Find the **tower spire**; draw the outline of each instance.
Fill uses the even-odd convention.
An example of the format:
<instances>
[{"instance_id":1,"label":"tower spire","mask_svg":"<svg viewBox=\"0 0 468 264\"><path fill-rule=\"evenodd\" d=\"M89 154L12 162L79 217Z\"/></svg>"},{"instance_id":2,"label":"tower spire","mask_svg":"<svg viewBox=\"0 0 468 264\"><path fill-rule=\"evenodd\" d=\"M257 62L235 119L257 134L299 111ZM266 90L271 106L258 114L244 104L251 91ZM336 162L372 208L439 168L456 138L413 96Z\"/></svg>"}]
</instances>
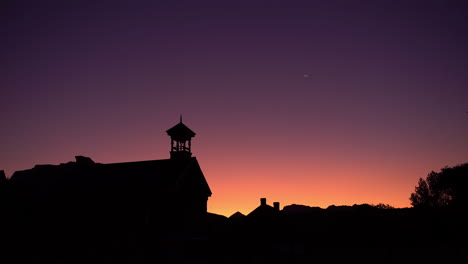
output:
<instances>
[{"instance_id":1,"label":"tower spire","mask_svg":"<svg viewBox=\"0 0 468 264\"><path fill-rule=\"evenodd\" d=\"M180 122L171 128L166 131L171 138L171 148L170 155L171 159L185 159L190 158L192 154L191 151L191 138L195 137L195 132L194 132L184 124L182 122L182 115L180 115Z\"/></svg>"}]
</instances>

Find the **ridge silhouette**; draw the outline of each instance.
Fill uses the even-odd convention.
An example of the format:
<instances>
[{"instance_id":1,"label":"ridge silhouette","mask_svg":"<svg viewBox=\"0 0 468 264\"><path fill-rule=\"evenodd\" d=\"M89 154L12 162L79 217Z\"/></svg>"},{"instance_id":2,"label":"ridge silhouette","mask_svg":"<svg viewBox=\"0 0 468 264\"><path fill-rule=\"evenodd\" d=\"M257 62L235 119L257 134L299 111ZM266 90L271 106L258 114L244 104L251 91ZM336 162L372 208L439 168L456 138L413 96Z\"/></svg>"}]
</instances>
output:
<instances>
[{"instance_id":1,"label":"ridge silhouette","mask_svg":"<svg viewBox=\"0 0 468 264\"><path fill-rule=\"evenodd\" d=\"M207 202L212 193L196 157L192 157L191 140L196 134L181 121L166 132L171 138L170 159L101 164L86 156L76 156L75 161L54 165L37 165L32 169L17 171L8 179L0 170L0 195L2 238L0 262L5 263L317 263L365 262L370 263L455 263L466 261L468 245L466 239L466 213L446 207L434 208L393 208L389 206L364 204L349 206L331 206L324 208L294 204L284 206L281 210L279 201L269 205L266 198L260 198L260 204L246 215L238 212L228 217L207 212Z\"/></svg>"}]
</instances>

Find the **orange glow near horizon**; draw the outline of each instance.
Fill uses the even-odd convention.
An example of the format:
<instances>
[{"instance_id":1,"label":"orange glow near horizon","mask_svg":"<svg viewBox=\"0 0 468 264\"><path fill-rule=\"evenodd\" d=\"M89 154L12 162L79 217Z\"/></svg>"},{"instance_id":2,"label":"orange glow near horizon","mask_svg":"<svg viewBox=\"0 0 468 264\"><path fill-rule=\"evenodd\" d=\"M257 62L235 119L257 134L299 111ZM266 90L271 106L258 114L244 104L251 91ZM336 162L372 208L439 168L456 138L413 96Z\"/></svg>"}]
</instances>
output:
<instances>
[{"instance_id":1,"label":"orange glow near horizon","mask_svg":"<svg viewBox=\"0 0 468 264\"><path fill-rule=\"evenodd\" d=\"M451 152L450 155L425 151L428 147L413 152L414 157L410 157L403 149L399 152L390 146L384 152L373 152L370 147L357 149L330 145L326 147L318 143L315 148L305 146L304 150L296 150L296 146L280 138L262 137L260 132L251 133L250 138L237 134L238 139L223 144L223 137L219 138L207 128L193 129L198 133L192 143L192 150L200 165L213 194L208 200L208 212L228 216L238 211L246 215L259 206L259 198L267 198L267 203L280 202L281 208L288 205L297 204L326 208L331 205L378 204L388 204L396 208L410 207L409 198L419 178L424 178L432 170L437 170L446 165L450 166L462 163L461 157L468 154L466 148ZM105 151L89 152L96 147L91 140L87 144L70 143L67 148L62 148L53 155L48 155L48 149L39 148L30 153L31 157L29 164L12 162L12 168L18 170L31 168L38 164L57 164L69 162L76 155L90 156L97 163L110 163L169 158L169 138L163 134L158 136L157 144L148 145L147 141L154 141L152 133L148 133L148 137L141 137L131 141L122 141L118 146L112 143L121 140L115 135L101 139ZM12 170L7 170L7 176L11 176ZM33 157L43 157L34 160Z\"/></svg>"},{"instance_id":2,"label":"orange glow near horizon","mask_svg":"<svg viewBox=\"0 0 468 264\"><path fill-rule=\"evenodd\" d=\"M295 177L289 177L277 169L267 170L247 173L240 177L236 174L240 172L226 173L221 169L217 170L205 169L205 173L214 194L208 199L208 211L214 213L229 216L238 211L244 214L248 214L260 204L259 198L267 198L267 202L270 206L274 202L280 202L281 208L287 205L298 204L326 208L331 205L375 204L382 203L398 208L409 207L409 195L414 190L415 182L409 180L407 184L393 184L389 182L377 182L371 179L373 172L356 172L356 174L341 172L316 172L306 173L295 171L289 173ZM227 179L218 180L213 176L222 172Z\"/></svg>"},{"instance_id":3,"label":"orange glow near horizon","mask_svg":"<svg viewBox=\"0 0 468 264\"><path fill-rule=\"evenodd\" d=\"M438 170L442 167L454 165L464 162L459 157L468 155L467 150L462 148L448 154L429 152L423 147L413 153L414 157L409 157L402 148L401 153L389 147L384 152L373 152L368 145L367 149L344 148L338 145L325 147L319 144L314 148L305 146L304 150L296 150L296 146L280 138L262 137L260 132L251 133L251 138L237 134L238 139L223 144L223 137L219 137L208 128L194 129L198 134L193 140L192 150L200 165L213 194L208 200L208 212L228 216L238 211L246 215L259 206L259 198L267 198L267 203L280 202L281 208L288 205L297 204L326 208L331 205L378 204L388 204L396 208L410 207L409 198L419 178L424 178L432 170ZM155 137L151 132L147 135L132 141L123 141L118 145L113 145L121 139L115 135L102 139L101 148L106 151L88 151L96 147L91 140L87 143L73 142L50 156L47 148L39 148L30 153L32 159L27 163L11 162L11 168L18 170L31 168L38 164L57 164L69 162L76 155L90 156L97 163L110 163L169 158L169 138L163 134L157 137L157 144L148 145L149 137ZM7 169L7 176L11 176L12 170Z\"/></svg>"}]
</instances>

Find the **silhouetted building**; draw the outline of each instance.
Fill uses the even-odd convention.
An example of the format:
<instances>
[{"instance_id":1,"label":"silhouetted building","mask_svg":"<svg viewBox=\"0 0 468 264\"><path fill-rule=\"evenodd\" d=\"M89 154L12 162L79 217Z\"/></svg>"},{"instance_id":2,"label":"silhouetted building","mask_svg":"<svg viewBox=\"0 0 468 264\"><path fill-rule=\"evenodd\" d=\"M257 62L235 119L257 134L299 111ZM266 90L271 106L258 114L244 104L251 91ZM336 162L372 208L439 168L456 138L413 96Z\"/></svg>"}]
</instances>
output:
<instances>
[{"instance_id":1,"label":"silhouetted building","mask_svg":"<svg viewBox=\"0 0 468 264\"><path fill-rule=\"evenodd\" d=\"M266 198L260 198L260 206L259 206L246 216L249 218L263 218L275 216L279 214L280 213L280 209L279 208L280 206L279 202L274 202L274 206L273 207L267 204L267 202Z\"/></svg>"},{"instance_id":2,"label":"silhouetted building","mask_svg":"<svg viewBox=\"0 0 468 264\"><path fill-rule=\"evenodd\" d=\"M191 139L196 134L180 121L178 124L166 131L171 138L171 144L170 159L129 162L107 164L95 163L90 157L76 156L76 161L58 165L37 165L32 169L14 172L10 180L24 197L28 197L39 206L53 206L63 208L81 208L80 213L94 211L99 215L102 211L106 211L106 217L137 218L139 222L150 222L160 218L174 215L179 217L200 215L207 213L207 201L212 193L196 158L191 156Z\"/></svg>"}]
</instances>

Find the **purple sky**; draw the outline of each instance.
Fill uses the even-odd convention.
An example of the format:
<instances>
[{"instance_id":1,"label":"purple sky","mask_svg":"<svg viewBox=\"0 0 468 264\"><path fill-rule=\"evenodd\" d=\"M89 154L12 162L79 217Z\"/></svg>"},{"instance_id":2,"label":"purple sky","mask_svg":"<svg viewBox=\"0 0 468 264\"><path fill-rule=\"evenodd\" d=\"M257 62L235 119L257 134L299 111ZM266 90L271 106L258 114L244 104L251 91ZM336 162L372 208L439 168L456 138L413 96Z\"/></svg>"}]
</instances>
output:
<instances>
[{"instance_id":1,"label":"purple sky","mask_svg":"<svg viewBox=\"0 0 468 264\"><path fill-rule=\"evenodd\" d=\"M410 205L408 198L419 178L442 167L468 162L468 4L463 1L128 1L3 1L1 5L0 114L0 166L9 177L14 171L31 168L36 164L69 162L76 155L86 155L102 163L169 158L169 140L164 131L177 123L180 114L184 114L184 122L197 133L192 146L212 189L211 211L229 214L237 207L251 208L257 205L259 195L267 194L283 203L288 201L321 206L333 203L383 202L398 206ZM232 196L246 186L266 181L275 182L245 196L248 201L236 203ZM333 186L336 181L347 187L347 198L340 198ZM309 193L306 187L316 188L323 185L324 193ZM362 190L352 184L374 190L366 196L359 196Z\"/></svg>"}]
</instances>

